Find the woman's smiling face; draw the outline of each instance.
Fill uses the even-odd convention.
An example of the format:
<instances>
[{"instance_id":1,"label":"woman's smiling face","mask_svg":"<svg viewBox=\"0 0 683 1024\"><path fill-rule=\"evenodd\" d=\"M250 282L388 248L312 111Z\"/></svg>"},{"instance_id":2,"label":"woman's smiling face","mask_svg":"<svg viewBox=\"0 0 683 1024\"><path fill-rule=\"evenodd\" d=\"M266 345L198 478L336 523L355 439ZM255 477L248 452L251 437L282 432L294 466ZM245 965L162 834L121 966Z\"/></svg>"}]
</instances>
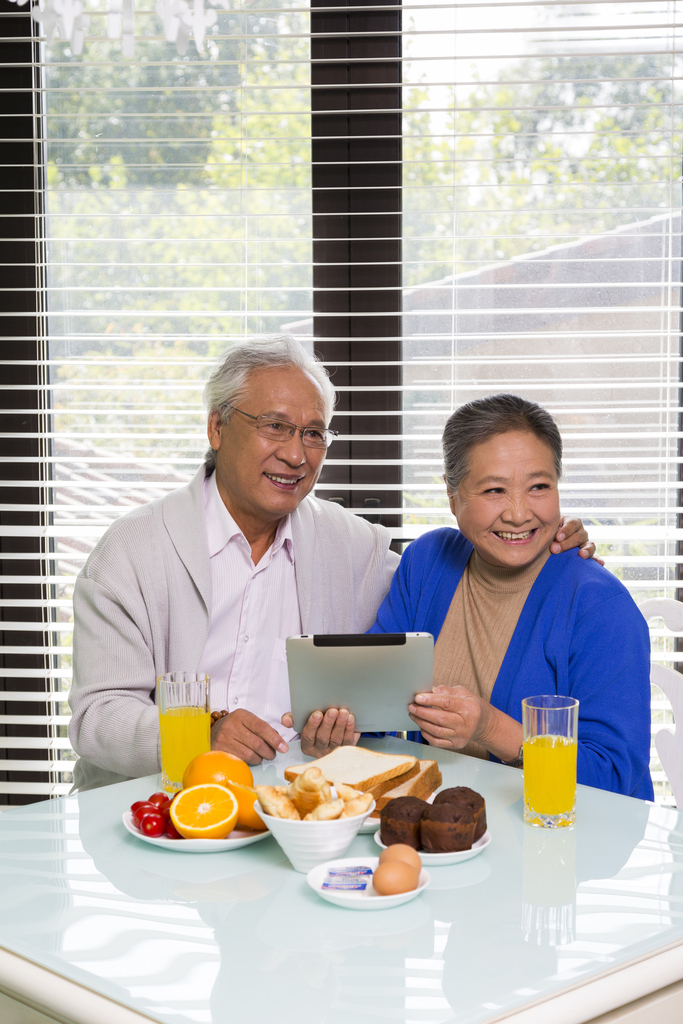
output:
<instances>
[{"instance_id":1,"label":"woman's smiling face","mask_svg":"<svg viewBox=\"0 0 683 1024\"><path fill-rule=\"evenodd\" d=\"M514 568L530 565L550 544L559 526L560 517L558 483L552 450L532 432L510 431L496 436L472 448L468 461L468 472L455 493L449 495L450 506L461 531L485 561L493 565Z\"/></svg>"}]
</instances>

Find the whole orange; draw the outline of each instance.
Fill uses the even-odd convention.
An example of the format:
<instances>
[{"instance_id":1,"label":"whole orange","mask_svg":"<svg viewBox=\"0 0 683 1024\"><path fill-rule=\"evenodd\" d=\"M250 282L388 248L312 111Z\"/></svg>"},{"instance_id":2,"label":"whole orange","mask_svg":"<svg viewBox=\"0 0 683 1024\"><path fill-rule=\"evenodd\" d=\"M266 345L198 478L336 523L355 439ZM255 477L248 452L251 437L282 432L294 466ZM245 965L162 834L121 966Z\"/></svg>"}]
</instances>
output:
<instances>
[{"instance_id":1,"label":"whole orange","mask_svg":"<svg viewBox=\"0 0 683 1024\"><path fill-rule=\"evenodd\" d=\"M267 830L268 826L259 816L254 809L254 805L257 799L255 790L249 786L243 786L236 782L226 782L226 786L234 796L238 804L238 810L237 827L260 831Z\"/></svg>"},{"instance_id":2,"label":"whole orange","mask_svg":"<svg viewBox=\"0 0 683 1024\"><path fill-rule=\"evenodd\" d=\"M233 755L223 751L213 750L200 754L190 761L184 773L182 783L184 789L198 785L211 784L224 786L231 782L250 787L253 785L253 777L250 767L242 760Z\"/></svg>"}]
</instances>

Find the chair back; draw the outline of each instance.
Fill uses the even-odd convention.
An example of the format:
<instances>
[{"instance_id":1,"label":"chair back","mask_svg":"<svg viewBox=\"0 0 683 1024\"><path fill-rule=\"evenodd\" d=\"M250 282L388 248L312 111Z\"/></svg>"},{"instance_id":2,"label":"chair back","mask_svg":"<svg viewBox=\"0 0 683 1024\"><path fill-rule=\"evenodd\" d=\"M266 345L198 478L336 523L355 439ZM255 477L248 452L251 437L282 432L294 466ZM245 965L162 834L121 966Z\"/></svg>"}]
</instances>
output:
<instances>
[{"instance_id":1,"label":"chair back","mask_svg":"<svg viewBox=\"0 0 683 1024\"><path fill-rule=\"evenodd\" d=\"M675 731L665 727L659 729L655 736L655 745L659 758L672 790L677 807L683 807L683 674L653 660L651 664L651 682L662 690L670 703L674 714ZM648 623L651 619L661 617L667 629L674 633L683 632L683 603L667 598L655 598L646 601L639 605L639 609Z\"/></svg>"}]
</instances>

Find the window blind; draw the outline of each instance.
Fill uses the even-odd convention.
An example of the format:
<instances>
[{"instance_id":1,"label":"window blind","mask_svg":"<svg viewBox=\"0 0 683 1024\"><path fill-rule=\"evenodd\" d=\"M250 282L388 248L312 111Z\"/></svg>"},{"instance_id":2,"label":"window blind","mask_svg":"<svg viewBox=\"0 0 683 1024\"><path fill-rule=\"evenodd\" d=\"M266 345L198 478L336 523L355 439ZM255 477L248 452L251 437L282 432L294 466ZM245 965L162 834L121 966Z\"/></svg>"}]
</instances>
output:
<instances>
[{"instance_id":1,"label":"window blind","mask_svg":"<svg viewBox=\"0 0 683 1024\"><path fill-rule=\"evenodd\" d=\"M123 58L120 40L107 38L106 9L89 5L90 33L80 54L56 34L51 43L36 41L39 77L32 89L45 169L44 212L37 223L43 238L48 345L39 362L43 380L10 385L28 397L41 391L48 421L34 432L46 445L27 459L41 465L40 523L3 528L23 535L23 550L14 558L33 559L37 570L31 582L44 592L12 600L14 644L4 648L23 662L11 670L12 690L5 689L3 723L11 727L0 791L17 797L58 794L69 791L73 756L66 734L71 666L73 582L98 538L119 514L181 485L197 470L207 443L202 423L201 390L210 364L232 338L280 331L311 313L311 242L310 77L308 12L260 4L254 9L218 12L218 22L199 52L193 42L183 57L163 37L155 10L135 12L135 52ZM41 736L16 736L16 725L39 720L27 707L26 680L45 679L45 689L35 697L47 707ZM42 612L42 636L33 645L17 643L22 631L35 639L35 611ZM30 434L21 421L26 409L16 402L14 432L24 442ZM24 491L13 511L35 512L34 498ZM40 666L25 664L33 656L43 660ZM27 289L13 289L15 300Z\"/></svg>"},{"instance_id":2,"label":"window blind","mask_svg":"<svg viewBox=\"0 0 683 1024\"><path fill-rule=\"evenodd\" d=\"M637 603L654 594L678 597L681 562L680 273L681 202L680 9L676 4L644 3L468 4L403 13L409 23L404 42L404 379L405 537L450 520L441 482L438 437L446 415L465 400L507 390L541 403L557 417L565 445L562 509L582 516L609 569L622 579ZM654 631L655 657L680 664L676 643ZM653 731L673 718L659 691L653 693ZM666 797L664 778L653 747L653 777L658 798Z\"/></svg>"},{"instance_id":3,"label":"window blind","mask_svg":"<svg viewBox=\"0 0 683 1024\"><path fill-rule=\"evenodd\" d=\"M15 528L27 541L19 555L40 564L26 608L14 631L33 635L38 608L45 638L24 655L47 659L45 667L15 669L4 716L16 724L27 709L20 678L49 680L30 700L48 703L44 737L26 737L50 752L49 782L0 782L0 791L40 795L68 790L71 753L65 736L73 580L102 531L119 515L182 484L198 467L205 444L199 395L209 364L232 338L287 329L323 356L339 389L338 441L330 451L317 496L342 499L356 514L380 516L401 546L425 530L451 522L441 479L440 434L448 412L471 398L507 389L538 401L556 415L566 444L562 510L582 515L607 562L636 598L678 595L681 562L680 275L681 162L680 9L675 2L597 3L512 2L300 5L260 1L218 9L200 51L191 41L184 56L163 38L162 23L153 9L135 11L133 53L107 35L107 12L100 3L87 4L90 26L80 54L59 37L37 44L37 78L30 88L46 183L38 182L38 289L45 302L47 344L34 361L37 379L16 385L28 398L42 397L46 422L13 431L36 442L35 500L12 506L42 522ZM17 778L47 768L19 745L10 750ZM676 644L656 635L657 657L677 663ZM656 726L671 714L657 697Z\"/></svg>"}]
</instances>

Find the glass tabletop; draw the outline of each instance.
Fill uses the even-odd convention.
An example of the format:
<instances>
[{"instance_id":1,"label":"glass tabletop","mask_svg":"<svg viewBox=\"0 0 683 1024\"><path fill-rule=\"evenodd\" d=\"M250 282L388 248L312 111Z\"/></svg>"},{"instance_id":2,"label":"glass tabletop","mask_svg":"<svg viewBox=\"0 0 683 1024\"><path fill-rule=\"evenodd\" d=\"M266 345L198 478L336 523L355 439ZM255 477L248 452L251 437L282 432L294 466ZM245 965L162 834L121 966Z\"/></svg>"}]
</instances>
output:
<instances>
[{"instance_id":1,"label":"glass tabletop","mask_svg":"<svg viewBox=\"0 0 683 1024\"><path fill-rule=\"evenodd\" d=\"M431 869L432 885L415 900L395 909L361 914L325 903L308 888L305 876L294 872L273 838L229 853L183 854L145 844L127 833L120 818L133 800L148 796L158 785L153 777L9 810L0 814L0 945L163 1022L326 1024L376 1024L389 1020L411 1024L458 1020L458 1024L484 1022L683 940L683 820L678 811L579 786L576 828L552 832L533 829L522 822L522 774L516 769L431 749L428 756L439 759L445 786L468 785L485 796L491 843L476 859ZM282 779L285 765L302 760L294 744L289 754L254 772L256 781L271 784ZM389 739L365 741L372 748L427 756L426 748ZM357 837L346 856L377 856L372 834Z\"/></svg>"}]
</instances>

